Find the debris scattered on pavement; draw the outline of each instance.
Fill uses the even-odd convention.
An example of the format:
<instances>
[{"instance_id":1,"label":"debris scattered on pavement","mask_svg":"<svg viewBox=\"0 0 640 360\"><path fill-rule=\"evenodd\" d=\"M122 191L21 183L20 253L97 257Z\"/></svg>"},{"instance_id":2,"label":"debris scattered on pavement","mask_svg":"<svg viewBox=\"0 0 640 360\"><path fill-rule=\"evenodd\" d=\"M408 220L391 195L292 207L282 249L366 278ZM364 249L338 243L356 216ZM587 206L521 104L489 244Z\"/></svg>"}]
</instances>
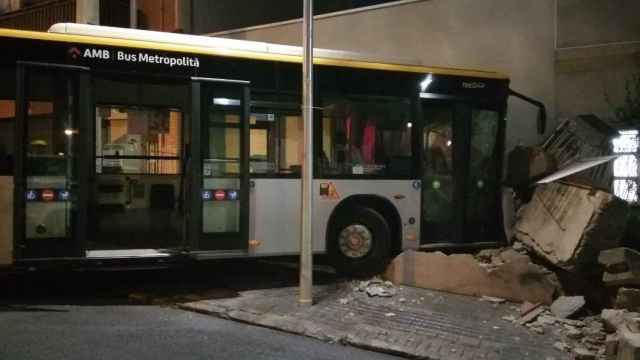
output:
<instances>
[{"instance_id":1,"label":"debris scattered on pavement","mask_svg":"<svg viewBox=\"0 0 640 360\"><path fill-rule=\"evenodd\" d=\"M487 296L483 296L479 299L482 301L485 301L496 304L501 304L505 302L506 302L506 300L502 298Z\"/></svg>"},{"instance_id":2,"label":"debris scattered on pavement","mask_svg":"<svg viewBox=\"0 0 640 360\"><path fill-rule=\"evenodd\" d=\"M345 305L349 303L350 301L350 299L348 298L340 298L338 301L340 304Z\"/></svg>"},{"instance_id":3,"label":"debris scattered on pavement","mask_svg":"<svg viewBox=\"0 0 640 360\"><path fill-rule=\"evenodd\" d=\"M585 300L583 296L561 296L552 303L550 309L554 316L561 318L567 318L574 314L582 308L585 304Z\"/></svg>"},{"instance_id":4,"label":"debris scattered on pavement","mask_svg":"<svg viewBox=\"0 0 640 360\"><path fill-rule=\"evenodd\" d=\"M528 256L519 253L511 249L499 249L492 255L486 255L483 261L470 254L460 254L446 255L440 252L429 253L407 250L396 257L386 270L385 277L395 283L399 284L444 291L465 295L494 297L519 302L525 301L549 304L553 301L554 294L559 291L558 281L554 273L541 266L534 264Z\"/></svg>"},{"instance_id":5,"label":"debris scattered on pavement","mask_svg":"<svg viewBox=\"0 0 640 360\"><path fill-rule=\"evenodd\" d=\"M372 279L360 282L356 290L365 292L368 296L373 297L391 297L396 294L396 290L393 284L389 281L384 281L377 277Z\"/></svg>"},{"instance_id":6,"label":"debris scattered on pavement","mask_svg":"<svg viewBox=\"0 0 640 360\"><path fill-rule=\"evenodd\" d=\"M543 307L538 307L530 311L521 317L517 322L522 325L523 325L535 320L538 316L542 314L545 310Z\"/></svg>"}]
</instances>

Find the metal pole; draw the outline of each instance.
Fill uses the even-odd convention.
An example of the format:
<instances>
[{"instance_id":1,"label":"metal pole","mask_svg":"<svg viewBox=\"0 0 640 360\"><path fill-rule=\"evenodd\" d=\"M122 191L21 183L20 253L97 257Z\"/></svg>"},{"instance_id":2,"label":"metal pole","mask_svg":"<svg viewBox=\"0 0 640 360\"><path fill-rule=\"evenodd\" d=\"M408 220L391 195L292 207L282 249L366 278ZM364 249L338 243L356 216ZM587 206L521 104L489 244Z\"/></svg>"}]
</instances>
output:
<instances>
[{"instance_id":1,"label":"metal pole","mask_svg":"<svg viewBox=\"0 0 640 360\"><path fill-rule=\"evenodd\" d=\"M302 175L302 219L300 251L299 300L300 305L311 305L313 301L312 292L312 286L313 282L312 275L312 202L313 198L312 192L313 130L313 7L312 0L304 0L303 29L303 101L302 109L304 132L304 153Z\"/></svg>"}]
</instances>

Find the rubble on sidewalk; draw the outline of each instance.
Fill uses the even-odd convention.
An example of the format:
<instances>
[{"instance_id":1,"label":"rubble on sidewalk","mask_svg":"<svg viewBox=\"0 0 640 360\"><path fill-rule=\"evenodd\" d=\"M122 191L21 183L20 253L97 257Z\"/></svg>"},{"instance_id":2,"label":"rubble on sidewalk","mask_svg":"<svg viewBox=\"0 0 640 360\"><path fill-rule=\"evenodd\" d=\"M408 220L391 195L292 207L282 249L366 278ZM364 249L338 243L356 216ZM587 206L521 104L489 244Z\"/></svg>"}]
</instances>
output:
<instances>
[{"instance_id":1,"label":"rubble on sidewalk","mask_svg":"<svg viewBox=\"0 0 640 360\"><path fill-rule=\"evenodd\" d=\"M393 283L444 291L465 295L496 297L519 302L528 301L534 303L550 304L559 288L554 274L541 266L532 263L529 257L513 250L507 249L499 252L492 257L489 263L479 261L471 254L462 254L446 255L440 252L430 253L406 251L397 256L388 267L384 276Z\"/></svg>"},{"instance_id":2,"label":"rubble on sidewalk","mask_svg":"<svg viewBox=\"0 0 640 360\"><path fill-rule=\"evenodd\" d=\"M585 304L585 300L583 296L561 296L552 303L550 309L554 316L561 318L567 318L574 314L582 308Z\"/></svg>"},{"instance_id":3,"label":"rubble on sidewalk","mask_svg":"<svg viewBox=\"0 0 640 360\"><path fill-rule=\"evenodd\" d=\"M358 285L354 289L358 291L365 292L368 296L373 297L391 297L396 294L396 290L392 282L383 280L379 278L375 277L365 281L360 281Z\"/></svg>"}]
</instances>

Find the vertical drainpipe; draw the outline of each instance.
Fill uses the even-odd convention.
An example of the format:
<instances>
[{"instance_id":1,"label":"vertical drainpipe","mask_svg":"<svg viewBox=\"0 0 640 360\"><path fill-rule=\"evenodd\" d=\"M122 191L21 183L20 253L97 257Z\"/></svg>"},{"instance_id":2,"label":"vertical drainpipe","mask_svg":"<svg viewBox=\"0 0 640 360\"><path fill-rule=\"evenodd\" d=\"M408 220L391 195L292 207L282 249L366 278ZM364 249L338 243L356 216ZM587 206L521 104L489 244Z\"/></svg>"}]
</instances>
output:
<instances>
[{"instance_id":1,"label":"vertical drainpipe","mask_svg":"<svg viewBox=\"0 0 640 360\"><path fill-rule=\"evenodd\" d=\"M76 0L76 14L75 21L76 23L85 24L100 25L100 18L99 14L100 10L100 0Z\"/></svg>"},{"instance_id":2,"label":"vertical drainpipe","mask_svg":"<svg viewBox=\"0 0 640 360\"><path fill-rule=\"evenodd\" d=\"M130 0L130 28L134 29L138 27L137 10L137 0Z\"/></svg>"}]
</instances>

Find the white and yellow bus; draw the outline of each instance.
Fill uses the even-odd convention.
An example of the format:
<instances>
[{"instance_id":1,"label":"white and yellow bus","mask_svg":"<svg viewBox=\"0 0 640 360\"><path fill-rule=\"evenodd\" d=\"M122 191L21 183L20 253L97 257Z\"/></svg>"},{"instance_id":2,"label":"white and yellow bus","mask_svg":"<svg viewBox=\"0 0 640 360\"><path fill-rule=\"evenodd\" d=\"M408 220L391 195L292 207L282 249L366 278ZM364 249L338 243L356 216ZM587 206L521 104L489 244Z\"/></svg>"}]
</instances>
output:
<instances>
[{"instance_id":1,"label":"white and yellow bus","mask_svg":"<svg viewBox=\"0 0 640 360\"><path fill-rule=\"evenodd\" d=\"M299 251L303 125L301 115L301 48L219 38L74 24L55 24L47 33L0 29L0 268L17 269L62 266L82 267L130 264L153 266L191 259L293 255ZM378 62L353 53L317 49L315 61L313 252L327 254L337 269L349 273L377 271L391 255L403 249L496 244L504 240L501 222L501 183L505 134L505 113L509 92L507 76L496 72L419 66Z\"/></svg>"}]
</instances>

